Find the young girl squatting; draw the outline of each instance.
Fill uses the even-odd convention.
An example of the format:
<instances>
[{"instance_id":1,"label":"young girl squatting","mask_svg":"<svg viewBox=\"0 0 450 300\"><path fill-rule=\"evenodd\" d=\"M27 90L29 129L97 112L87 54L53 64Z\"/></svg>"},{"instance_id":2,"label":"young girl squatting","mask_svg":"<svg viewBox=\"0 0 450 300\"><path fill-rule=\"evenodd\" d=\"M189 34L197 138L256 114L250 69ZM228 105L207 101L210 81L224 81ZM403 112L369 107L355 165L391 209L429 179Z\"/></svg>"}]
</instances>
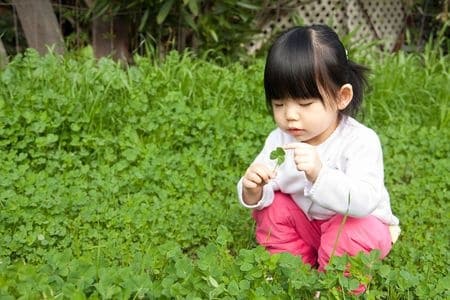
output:
<instances>
[{"instance_id":1,"label":"young girl squatting","mask_svg":"<svg viewBox=\"0 0 450 300\"><path fill-rule=\"evenodd\" d=\"M344 47L335 32L325 24L301 27L295 27L282 34L274 43L269 51L264 72L264 85L267 104L277 126L268 136L262 150L237 184L239 200L246 207L253 209L253 216L256 222L256 240L271 253L286 252L301 256L303 262L323 270L329 261L343 217L347 212L348 216L334 253L338 256L345 254L353 256L362 251L367 253L374 249L379 249L382 258L386 256L392 247L392 240L388 225L398 225L399 221L391 211L389 195L384 184L383 156L380 141L376 133L353 118L362 104L366 68L349 60ZM285 160L275 171L276 162L270 159L270 152L281 146L286 151Z\"/></svg>"}]
</instances>

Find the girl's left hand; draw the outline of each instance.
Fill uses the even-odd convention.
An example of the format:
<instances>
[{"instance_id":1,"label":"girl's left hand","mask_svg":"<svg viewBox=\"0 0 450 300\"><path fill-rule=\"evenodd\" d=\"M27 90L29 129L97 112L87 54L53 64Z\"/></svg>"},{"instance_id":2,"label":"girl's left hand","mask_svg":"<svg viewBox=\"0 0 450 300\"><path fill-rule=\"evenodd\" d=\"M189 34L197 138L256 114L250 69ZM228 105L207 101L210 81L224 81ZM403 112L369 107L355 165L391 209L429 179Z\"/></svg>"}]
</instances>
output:
<instances>
[{"instance_id":1,"label":"girl's left hand","mask_svg":"<svg viewBox=\"0 0 450 300\"><path fill-rule=\"evenodd\" d=\"M314 183L317 178L322 167L322 164L319 156L316 150L316 147L305 143L299 142L297 143L292 143L284 145L283 149L287 150L292 149L294 150L294 159L296 166L299 171L304 171L308 180L313 183Z\"/></svg>"}]
</instances>

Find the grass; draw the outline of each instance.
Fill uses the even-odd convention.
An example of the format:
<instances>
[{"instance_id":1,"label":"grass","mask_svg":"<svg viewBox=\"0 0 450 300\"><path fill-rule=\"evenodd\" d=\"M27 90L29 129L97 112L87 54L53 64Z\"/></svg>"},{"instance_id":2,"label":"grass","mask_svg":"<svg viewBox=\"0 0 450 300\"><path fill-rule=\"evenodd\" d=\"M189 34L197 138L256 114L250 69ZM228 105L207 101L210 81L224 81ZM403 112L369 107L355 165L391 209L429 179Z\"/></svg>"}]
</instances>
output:
<instances>
[{"instance_id":1,"label":"grass","mask_svg":"<svg viewBox=\"0 0 450 300\"><path fill-rule=\"evenodd\" d=\"M355 258L335 258L325 275L310 269L293 256L283 254L270 256L254 242L252 221L248 211L239 205L236 197L235 184L262 145L273 123L265 108L262 81L263 62L259 60L245 68L237 64L222 67L185 55L173 53L161 64L144 57L137 58L137 65L125 70L107 58L96 63L91 57L40 57L33 51L16 58L0 74L0 150L2 161L0 168L0 295L5 298L188 298L192 299L215 298L240 299L276 298L283 299L309 297L319 290L323 299L350 297L345 291L351 290L357 282L367 282L369 289L364 297L370 299L445 299L449 297L448 253L449 201L448 123L449 83L448 56L431 50L421 55L406 54L353 53L354 57L363 59L373 70L371 77L372 88L366 98L364 112L359 118L379 133L384 149L386 183L390 192L393 210L400 219L403 233L387 259L379 263L376 252ZM341 275L350 261L352 278Z\"/></svg>"}]
</instances>

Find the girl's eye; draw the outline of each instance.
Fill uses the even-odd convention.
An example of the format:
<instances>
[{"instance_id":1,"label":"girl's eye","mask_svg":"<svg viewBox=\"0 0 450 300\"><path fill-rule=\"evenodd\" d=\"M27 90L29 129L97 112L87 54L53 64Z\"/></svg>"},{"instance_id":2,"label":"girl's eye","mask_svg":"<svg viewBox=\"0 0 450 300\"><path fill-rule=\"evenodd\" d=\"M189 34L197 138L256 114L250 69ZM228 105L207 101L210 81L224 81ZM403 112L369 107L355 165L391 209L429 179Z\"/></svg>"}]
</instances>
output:
<instances>
[{"instance_id":1,"label":"girl's eye","mask_svg":"<svg viewBox=\"0 0 450 300\"><path fill-rule=\"evenodd\" d=\"M303 107L311 105L313 102L312 101L310 102L299 102L299 105Z\"/></svg>"},{"instance_id":2,"label":"girl's eye","mask_svg":"<svg viewBox=\"0 0 450 300\"><path fill-rule=\"evenodd\" d=\"M273 102L272 104L273 106L278 108L283 107L283 103L281 103Z\"/></svg>"}]
</instances>

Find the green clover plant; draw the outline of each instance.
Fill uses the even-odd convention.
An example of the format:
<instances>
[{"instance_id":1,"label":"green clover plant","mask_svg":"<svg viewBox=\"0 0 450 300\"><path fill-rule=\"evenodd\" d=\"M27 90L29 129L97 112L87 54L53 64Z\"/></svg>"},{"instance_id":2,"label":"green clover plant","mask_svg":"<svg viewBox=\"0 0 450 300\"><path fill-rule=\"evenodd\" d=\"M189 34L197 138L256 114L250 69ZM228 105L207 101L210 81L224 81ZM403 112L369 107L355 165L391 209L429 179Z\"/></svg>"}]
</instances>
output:
<instances>
[{"instance_id":1,"label":"green clover plant","mask_svg":"<svg viewBox=\"0 0 450 300\"><path fill-rule=\"evenodd\" d=\"M342 220L339 226L335 241L333 246L329 261L331 262L335 254L336 249L341 235L343 229L347 220L349 213L351 199L350 192L349 192L347 200L347 208Z\"/></svg>"},{"instance_id":2,"label":"green clover plant","mask_svg":"<svg viewBox=\"0 0 450 300\"><path fill-rule=\"evenodd\" d=\"M276 165L275 166L274 171L276 171L280 165L284 162L285 158L285 151L283 148L279 147L278 147L270 153L270 159L276 161Z\"/></svg>"}]
</instances>

